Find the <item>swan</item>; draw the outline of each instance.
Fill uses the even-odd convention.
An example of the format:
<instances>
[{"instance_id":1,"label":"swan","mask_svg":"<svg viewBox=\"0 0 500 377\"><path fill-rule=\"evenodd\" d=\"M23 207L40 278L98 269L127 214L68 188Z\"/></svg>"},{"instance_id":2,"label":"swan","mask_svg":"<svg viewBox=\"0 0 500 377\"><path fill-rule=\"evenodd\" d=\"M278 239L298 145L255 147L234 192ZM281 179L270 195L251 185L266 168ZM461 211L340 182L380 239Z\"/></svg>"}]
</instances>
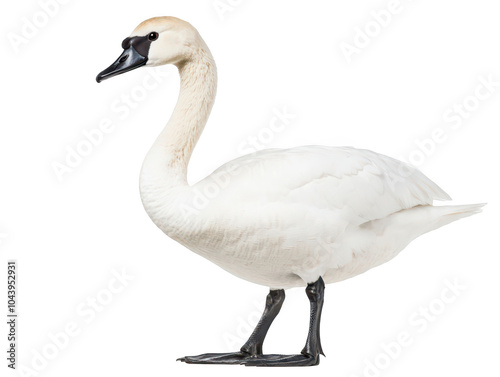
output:
<instances>
[{"instance_id":1,"label":"swan","mask_svg":"<svg viewBox=\"0 0 500 377\"><path fill-rule=\"evenodd\" d=\"M145 209L153 222L167 235L184 246L236 276L270 288L263 314L253 333L239 351L231 353L209 353L177 359L188 363L211 364L243 364L249 366L317 366L323 353L320 340L320 324L325 285L353 277L392 259L416 237L459 219L478 213L484 204L433 206L433 200L451 200L442 189L412 166L375 152L347 147L305 146L288 149L267 149L238 158L215 170L212 174L193 185L187 183L187 170L190 157L207 121L215 98L217 81L216 65L209 49L197 30L188 22L172 17L156 17L144 21L122 42L123 52L114 63L96 76L98 82L142 66L176 65L180 75L180 93L172 115L147 154L140 172L140 195ZM285 288L304 287L310 302L310 320L306 344L300 353L292 355L263 354L262 347L266 333L279 312L285 297ZM212 192L210 196L200 205L199 194Z\"/></svg>"}]
</instances>

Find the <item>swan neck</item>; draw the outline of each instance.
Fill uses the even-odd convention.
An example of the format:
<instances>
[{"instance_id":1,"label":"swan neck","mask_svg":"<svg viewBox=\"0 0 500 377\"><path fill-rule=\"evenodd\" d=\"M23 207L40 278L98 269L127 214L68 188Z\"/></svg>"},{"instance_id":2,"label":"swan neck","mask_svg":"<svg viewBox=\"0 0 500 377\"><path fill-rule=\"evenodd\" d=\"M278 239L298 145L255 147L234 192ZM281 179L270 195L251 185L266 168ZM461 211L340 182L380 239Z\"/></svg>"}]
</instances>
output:
<instances>
[{"instance_id":1,"label":"swan neck","mask_svg":"<svg viewBox=\"0 0 500 377\"><path fill-rule=\"evenodd\" d=\"M190 59L177 64L180 77L180 90L178 100L170 119L165 127L158 137L145 159L141 175L145 179L149 178L162 179L164 185L171 186L187 185L187 168L194 148L203 130L211 111L215 99L217 80L216 66L208 48L201 48L193 53Z\"/></svg>"}]
</instances>

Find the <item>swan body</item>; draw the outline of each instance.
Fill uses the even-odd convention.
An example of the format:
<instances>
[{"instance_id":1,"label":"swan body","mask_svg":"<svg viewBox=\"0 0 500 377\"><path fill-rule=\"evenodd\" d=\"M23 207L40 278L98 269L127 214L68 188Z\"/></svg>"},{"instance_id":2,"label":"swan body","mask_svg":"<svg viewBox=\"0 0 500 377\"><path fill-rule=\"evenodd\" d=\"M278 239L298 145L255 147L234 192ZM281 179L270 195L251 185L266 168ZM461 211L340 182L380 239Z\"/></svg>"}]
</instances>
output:
<instances>
[{"instance_id":1,"label":"swan body","mask_svg":"<svg viewBox=\"0 0 500 377\"><path fill-rule=\"evenodd\" d=\"M227 163L193 186L187 183L187 168L191 154L209 116L216 94L216 67L210 51L196 29L187 22L171 17L160 17L148 20L139 25L123 43L125 51L114 64L98 76L98 81L143 65L175 64L179 68L181 87L177 104L169 121L146 156L140 175L140 191L143 204L152 221L166 234L186 247L240 278L269 287L271 291L263 318L263 324L270 318L266 311L279 310L282 300L280 290L307 285L312 307L322 300L321 292L325 283L332 283L355 276L395 257L407 244L420 235L480 211L483 204L443 206L433 206L433 201L451 199L444 191L419 171L405 163L371 151L345 147L306 146L288 149L269 149L241 157ZM184 358L183 361L208 363L240 360L240 354ZM310 336L302 356L322 353L319 343L319 318L317 318L317 336L317 342ZM257 352L254 340L241 349L248 353ZM274 363L279 358L265 361L266 365ZM258 325L256 333L264 340Z\"/></svg>"},{"instance_id":2,"label":"swan body","mask_svg":"<svg viewBox=\"0 0 500 377\"><path fill-rule=\"evenodd\" d=\"M191 250L215 263L232 274L255 283L275 288L290 288L316 281L320 275L328 284L354 276L391 259L412 240L422 234L477 211L479 206L455 206L433 207L432 201L450 199L447 194L417 170L396 160L370 151L351 148L332 148L317 146L308 146L282 150L278 149L266 150L231 161L195 185L182 187L171 200L162 200L161 187L154 187L141 180L141 194L146 209L160 229ZM196 208L196 193L215 192L200 209ZM163 208L152 209L162 201Z\"/></svg>"}]
</instances>

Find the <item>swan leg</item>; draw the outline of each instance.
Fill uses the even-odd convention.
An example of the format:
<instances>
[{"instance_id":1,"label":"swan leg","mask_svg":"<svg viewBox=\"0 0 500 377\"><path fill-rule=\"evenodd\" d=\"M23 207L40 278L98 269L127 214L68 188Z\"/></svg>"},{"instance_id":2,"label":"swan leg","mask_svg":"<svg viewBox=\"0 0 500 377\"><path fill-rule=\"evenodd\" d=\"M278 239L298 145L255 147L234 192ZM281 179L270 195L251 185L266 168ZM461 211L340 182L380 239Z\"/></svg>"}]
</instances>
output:
<instances>
[{"instance_id":1,"label":"swan leg","mask_svg":"<svg viewBox=\"0 0 500 377\"><path fill-rule=\"evenodd\" d=\"M270 290L269 294L267 295L265 309L255 329L245 344L241 348L239 352L229 353L208 353L195 356L186 356L176 360L194 364L243 364L250 358L258 357L262 355L262 348L265 337L273 321L278 314L281 308L285 298L285 291L281 289L279 290Z\"/></svg>"},{"instance_id":2,"label":"swan leg","mask_svg":"<svg viewBox=\"0 0 500 377\"><path fill-rule=\"evenodd\" d=\"M307 284L306 293L310 302L310 322L308 335L306 343L300 354L292 355L280 355L278 354L258 355L243 361L246 366L311 366L319 364L320 354L324 356L320 340L320 324L322 308L323 306L325 284L321 277L314 283Z\"/></svg>"}]
</instances>

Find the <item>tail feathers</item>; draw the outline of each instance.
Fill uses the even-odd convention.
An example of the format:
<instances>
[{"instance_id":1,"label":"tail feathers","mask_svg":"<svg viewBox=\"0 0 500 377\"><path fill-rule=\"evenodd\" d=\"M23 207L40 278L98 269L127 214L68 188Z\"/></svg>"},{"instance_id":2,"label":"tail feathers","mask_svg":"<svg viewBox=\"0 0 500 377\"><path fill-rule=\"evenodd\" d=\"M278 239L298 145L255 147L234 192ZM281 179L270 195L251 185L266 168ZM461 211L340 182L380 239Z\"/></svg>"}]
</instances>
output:
<instances>
[{"instance_id":1,"label":"tail feathers","mask_svg":"<svg viewBox=\"0 0 500 377\"><path fill-rule=\"evenodd\" d=\"M390 245L395 249L401 250L411 241L419 236L455 221L475 214L480 212L485 203L480 204L437 206L427 205L414 207L397 212L383 219L373 220L362 225L361 228L371 234L373 238L372 242L380 242L385 245ZM366 239L371 239L368 235Z\"/></svg>"},{"instance_id":2,"label":"tail feathers","mask_svg":"<svg viewBox=\"0 0 500 377\"><path fill-rule=\"evenodd\" d=\"M440 206L419 206L406 210L400 212L401 216L399 219L395 218L396 222L403 220L404 227L407 229L412 227L415 232L414 236L417 237L422 234L426 233L458 220L481 212L486 203L481 203L479 204L456 205Z\"/></svg>"},{"instance_id":3,"label":"tail feathers","mask_svg":"<svg viewBox=\"0 0 500 377\"><path fill-rule=\"evenodd\" d=\"M481 203L479 204L457 205L443 206L439 206L431 207L433 211L439 216L437 220L440 224L439 226L445 225L459 219L463 218L482 212L482 208L487 204L485 203Z\"/></svg>"},{"instance_id":4,"label":"tail feathers","mask_svg":"<svg viewBox=\"0 0 500 377\"><path fill-rule=\"evenodd\" d=\"M488 203L481 203L477 204L458 205L450 206L443 206L446 208L450 209L451 212L456 214L463 213L467 213L470 215L482 212L482 208ZM435 207L438 208L440 207Z\"/></svg>"}]
</instances>

